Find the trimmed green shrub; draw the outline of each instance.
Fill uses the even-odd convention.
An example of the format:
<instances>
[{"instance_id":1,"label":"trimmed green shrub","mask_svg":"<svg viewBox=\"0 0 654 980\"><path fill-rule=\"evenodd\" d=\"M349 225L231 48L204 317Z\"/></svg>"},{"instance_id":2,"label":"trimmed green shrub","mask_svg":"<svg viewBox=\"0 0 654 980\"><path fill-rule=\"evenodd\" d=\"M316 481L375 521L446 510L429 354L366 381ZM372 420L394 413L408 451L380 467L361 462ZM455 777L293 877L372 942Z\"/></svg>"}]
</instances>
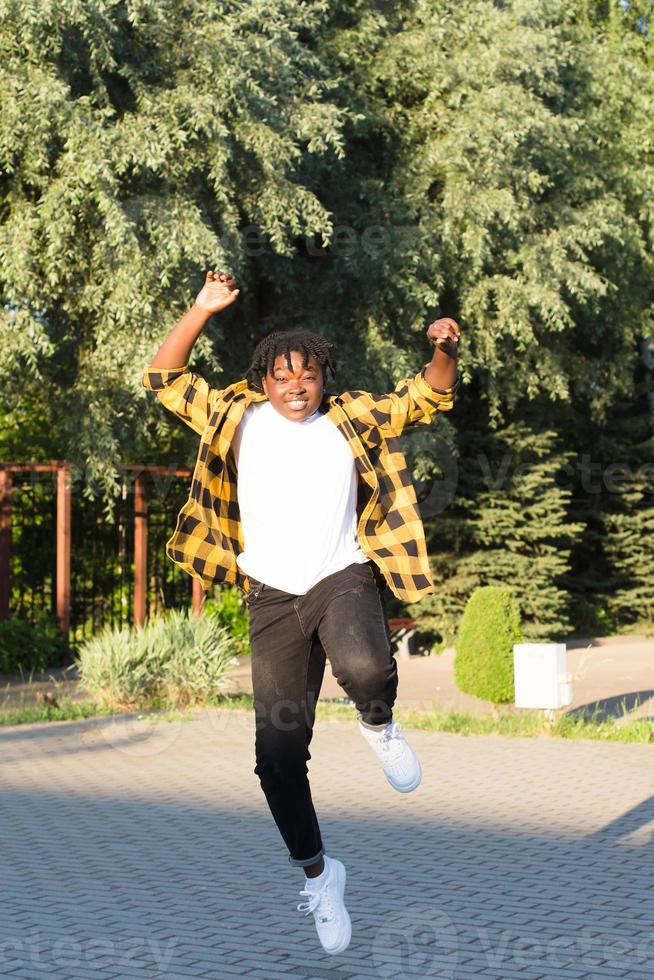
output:
<instances>
[{"instance_id":1,"label":"trimmed green shrub","mask_svg":"<svg viewBox=\"0 0 654 980\"><path fill-rule=\"evenodd\" d=\"M228 629L235 643L236 652L240 655L247 655L251 653L249 641L249 614L243 591L235 586L222 586L219 591L216 599L207 599L204 606L204 614L212 617L222 626Z\"/></svg>"},{"instance_id":2,"label":"trimmed green shrub","mask_svg":"<svg viewBox=\"0 0 654 980\"><path fill-rule=\"evenodd\" d=\"M187 610L171 610L162 616L149 621L142 627L117 629L107 628L81 646L75 663L79 669L81 686L102 704L114 707L147 706L166 704L181 706L203 703L224 692L230 666L236 663L234 641L227 629L208 616L198 616Z\"/></svg>"},{"instance_id":3,"label":"trimmed green shrub","mask_svg":"<svg viewBox=\"0 0 654 980\"><path fill-rule=\"evenodd\" d=\"M461 619L456 645L454 665L454 678L460 690L496 704L514 701L514 684L513 645L523 640L519 612L511 591L505 587L483 586L475 590L468 601Z\"/></svg>"},{"instance_id":4,"label":"trimmed green shrub","mask_svg":"<svg viewBox=\"0 0 654 980\"><path fill-rule=\"evenodd\" d=\"M48 668L61 666L66 649L65 637L51 618L40 614L33 623L18 617L11 617L0 622L0 675L28 675L32 672L42 671Z\"/></svg>"}]
</instances>

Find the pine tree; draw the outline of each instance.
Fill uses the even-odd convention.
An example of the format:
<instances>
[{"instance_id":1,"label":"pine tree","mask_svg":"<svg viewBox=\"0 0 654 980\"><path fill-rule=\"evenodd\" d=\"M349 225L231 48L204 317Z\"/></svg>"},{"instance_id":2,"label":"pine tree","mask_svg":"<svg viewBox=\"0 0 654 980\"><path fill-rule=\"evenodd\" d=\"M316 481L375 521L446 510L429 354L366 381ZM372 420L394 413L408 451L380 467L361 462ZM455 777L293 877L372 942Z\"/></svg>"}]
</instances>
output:
<instances>
[{"instance_id":1,"label":"pine tree","mask_svg":"<svg viewBox=\"0 0 654 980\"><path fill-rule=\"evenodd\" d=\"M603 554L608 567L606 577L598 591L618 629L643 629L651 632L654 627L654 416L650 408L651 378L648 363L644 360L634 399L622 401L617 408L612 424L602 431L598 444L602 499L601 522Z\"/></svg>"},{"instance_id":2,"label":"pine tree","mask_svg":"<svg viewBox=\"0 0 654 980\"><path fill-rule=\"evenodd\" d=\"M571 490L565 486L568 456L559 449L557 434L549 430L537 431L521 421L506 426L471 453L468 445L464 450L468 465L466 483L459 488L458 515L450 514L450 522L465 527L465 542L458 541L457 554L450 556L449 569L435 561L434 574L437 593L418 602L421 619L450 639L467 600L475 588L488 585L511 587L520 609L525 636L529 639L552 639L565 636L570 627L568 596L560 581L570 567L570 553L576 536L582 532L584 525L570 521L568 512ZM443 521L441 517L429 537L434 546Z\"/></svg>"},{"instance_id":3,"label":"pine tree","mask_svg":"<svg viewBox=\"0 0 654 980\"><path fill-rule=\"evenodd\" d=\"M654 491L651 473L647 479L644 475L634 474L627 477L622 492L622 512L604 514L606 534L605 552L613 570L607 591L607 604L621 630L626 626L646 630L651 633L654 627Z\"/></svg>"}]
</instances>

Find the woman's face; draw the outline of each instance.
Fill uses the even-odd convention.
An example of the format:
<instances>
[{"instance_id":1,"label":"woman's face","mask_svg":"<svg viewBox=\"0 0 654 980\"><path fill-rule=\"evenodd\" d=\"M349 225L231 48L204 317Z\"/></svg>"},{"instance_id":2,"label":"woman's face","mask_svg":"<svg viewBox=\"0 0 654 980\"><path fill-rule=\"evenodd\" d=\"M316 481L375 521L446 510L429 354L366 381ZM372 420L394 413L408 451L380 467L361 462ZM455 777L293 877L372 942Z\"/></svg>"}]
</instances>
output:
<instances>
[{"instance_id":1,"label":"woman's face","mask_svg":"<svg viewBox=\"0 0 654 980\"><path fill-rule=\"evenodd\" d=\"M302 368L303 356L300 351L291 351L290 356L293 369L289 371L285 355L280 355L275 359L273 373L269 372L262 380L264 391L274 408L289 420L301 421L311 416L321 403L324 390L324 377L322 367L313 355L309 355L307 368Z\"/></svg>"}]
</instances>

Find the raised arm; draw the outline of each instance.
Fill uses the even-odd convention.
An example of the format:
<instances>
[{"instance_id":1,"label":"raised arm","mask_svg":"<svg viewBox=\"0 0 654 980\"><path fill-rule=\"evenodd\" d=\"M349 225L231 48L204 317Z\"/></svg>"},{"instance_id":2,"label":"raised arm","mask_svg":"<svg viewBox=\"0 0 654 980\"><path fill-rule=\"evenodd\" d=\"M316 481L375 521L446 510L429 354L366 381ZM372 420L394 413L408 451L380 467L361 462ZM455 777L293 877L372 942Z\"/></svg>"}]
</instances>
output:
<instances>
[{"instance_id":1,"label":"raised arm","mask_svg":"<svg viewBox=\"0 0 654 980\"><path fill-rule=\"evenodd\" d=\"M402 379L397 384L393 392L378 395L363 391L344 392L341 397L349 417L367 427L377 429L387 436L399 436L409 426L429 424L438 412L451 411L460 386L457 359L460 329L457 323L448 317L433 322L426 331L428 339L435 345L431 362L425 364L415 376Z\"/></svg>"},{"instance_id":2,"label":"raised arm","mask_svg":"<svg viewBox=\"0 0 654 980\"><path fill-rule=\"evenodd\" d=\"M213 314L222 310L233 303L241 291L235 287L235 281L229 274L222 272L214 272L210 270L206 273L205 283L192 306L172 329L156 354L150 366L168 369L173 369L187 365L193 346L208 321Z\"/></svg>"},{"instance_id":3,"label":"raised arm","mask_svg":"<svg viewBox=\"0 0 654 980\"><path fill-rule=\"evenodd\" d=\"M425 370L424 375L425 379L433 388L440 389L450 388L457 378L458 372L457 362L458 350L458 344L461 332L458 324L451 318L447 317L438 319L429 325L426 332L428 339L435 345L432 360Z\"/></svg>"},{"instance_id":4,"label":"raised arm","mask_svg":"<svg viewBox=\"0 0 654 980\"><path fill-rule=\"evenodd\" d=\"M172 329L157 352L153 361L143 371L143 386L155 392L161 403L200 435L208 421L211 388L201 376L188 370L188 363L192 349L199 335L213 313L219 312L233 303L239 294L234 280L228 273L208 271L206 275L204 285L193 305Z\"/></svg>"}]
</instances>

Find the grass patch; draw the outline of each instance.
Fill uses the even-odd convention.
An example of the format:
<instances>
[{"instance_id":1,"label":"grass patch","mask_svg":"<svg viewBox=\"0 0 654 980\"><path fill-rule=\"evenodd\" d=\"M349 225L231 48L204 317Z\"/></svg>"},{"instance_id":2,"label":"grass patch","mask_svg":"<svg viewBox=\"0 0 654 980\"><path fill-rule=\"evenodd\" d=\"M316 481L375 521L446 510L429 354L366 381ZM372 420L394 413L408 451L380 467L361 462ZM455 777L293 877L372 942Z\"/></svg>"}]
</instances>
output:
<instances>
[{"instance_id":1,"label":"grass patch","mask_svg":"<svg viewBox=\"0 0 654 980\"><path fill-rule=\"evenodd\" d=\"M501 735L511 737L551 737L575 740L584 739L647 743L654 740L654 723L640 719L620 724L616 721L589 720L562 713L550 724L539 711L526 711L518 713L500 711L495 715L477 716L456 711L434 712L420 711L413 709L398 709L393 712L395 720L405 728L427 731L452 733L466 736L479 735ZM340 718L353 721L356 716L354 706L344 701L319 701L316 712L316 719ZM249 695L216 697L211 703L216 707L246 710L253 710L253 698Z\"/></svg>"},{"instance_id":2,"label":"grass patch","mask_svg":"<svg viewBox=\"0 0 654 980\"><path fill-rule=\"evenodd\" d=\"M501 735L511 737L551 737L575 740L584 739L647 743L654 740L654 723L643 720L628 722L590 720L562 713L550 724L539 711L509 712L500 711L495 715L477 716L456 711L434 712L420 711L413 709L398 709L393 712L395 720L405 728L427 731L452 733L466 736L479 735ZM319 701L316 712L316 720L334 718L354 721L356 713L353 705L344 701ZM236 696L224 696L213 699L211 703L214 707L245 710L253 710L253 696L243 694Z\"/></svg>"},{"instance_id":3,"label":"grass patch","mask_svg":"<svg viewBox=\"0 0 654 980\"><path fill-rule=\"evenodd\" d=\"M578 740L586 739L612 741L627 743L648 743L654 739L654 723L640 720L619 724L615 721L595 722L561 713L551 725L540 712L522 712L518 714L500 714L495 718L491 716L474 716L453 711L437 713L398 710L393 715L403 727L430 731L447 732L468 736L486 734L492 734L513 737L539 737Z\"/></svg>"},{"instance_id":4,"label":"grass patch","mask_svg":"<svg viewBox=\"0 0 654 980\"><path fill-rule=\"evenodd\" d=\"M36 704L30 699L30 704L22 703L0 706L0 726L8 726L42 722L79 720L99 715L108 715L112 713L108 707L98 705L91 701L75 701L64 696L55 705L47 703Z\"/></svg>"},{"instance_id":5,"label":"grass patch","mask_svg":"<svg viewBox=\"0 0 654 980\"><path fill-rule=\"evenodd\" d=\"M572 740L586 739L630 743L654 743L654 722L643 720L625 722L586 719L561 712L551 724L537 711L511 712L498 711L497 715L477 716L455 711L431 712L408 709L396 709L394 719L406 729L450 733L464 736L491 735L519 737L558 738ZM80 720L89 717L124 713L112 707L90 701L75 701L63 696L56 704L22 704L6 707L0 705L0 726L53 721ZM204 704L181 708L160 698L133 708L128 713L140 712L141 719L152 721L193 721L202 709L211 708L253 712L254 703L251 694L217 695ZM325 701L318 702L315 719L340 719L354 721L356 717L354 706L346 701Z\"/></svg>"}]
</instances>

